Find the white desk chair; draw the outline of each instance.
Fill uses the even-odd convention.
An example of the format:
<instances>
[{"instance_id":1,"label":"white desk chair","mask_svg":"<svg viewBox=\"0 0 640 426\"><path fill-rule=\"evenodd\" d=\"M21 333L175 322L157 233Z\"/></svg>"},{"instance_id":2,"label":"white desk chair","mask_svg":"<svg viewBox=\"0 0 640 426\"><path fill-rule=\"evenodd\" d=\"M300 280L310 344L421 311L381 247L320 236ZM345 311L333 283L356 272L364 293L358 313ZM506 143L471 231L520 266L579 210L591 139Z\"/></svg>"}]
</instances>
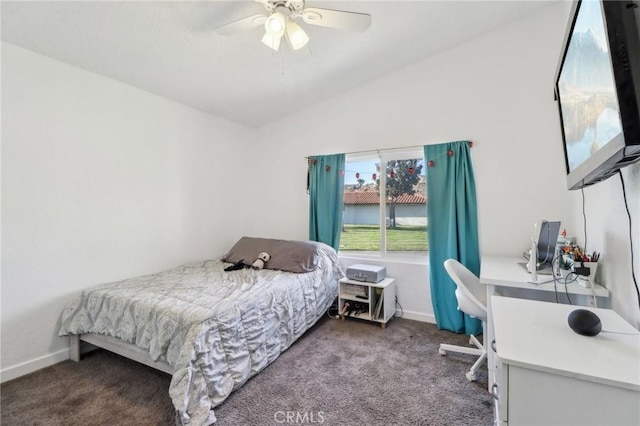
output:
<instances>
[{"instance_id":1,"label":"white desk chair","mask_svg":"<svg viewBox=\"0 0 640 426\"><path fill-rule=\"evenodd\" d=\"M482 321L483 333L483 340L485 340L486 334L487 309L486 304L486 295L484 287L479 283L479 278L458 261L453 259L449 259L444 262L445 269L457 286L455 293L458 304L458 309L472 317L478 318ZM445 355L449 351L470 354L480 356L477 360L466 374L466 378L470 381L476 381L476 371L487 358L487 353L486 346L481 343L475 336L471 335L468 343L477 346L473 348L445 344L441 344L439 348L440 355Z\"/></svg>"}]
</instances>

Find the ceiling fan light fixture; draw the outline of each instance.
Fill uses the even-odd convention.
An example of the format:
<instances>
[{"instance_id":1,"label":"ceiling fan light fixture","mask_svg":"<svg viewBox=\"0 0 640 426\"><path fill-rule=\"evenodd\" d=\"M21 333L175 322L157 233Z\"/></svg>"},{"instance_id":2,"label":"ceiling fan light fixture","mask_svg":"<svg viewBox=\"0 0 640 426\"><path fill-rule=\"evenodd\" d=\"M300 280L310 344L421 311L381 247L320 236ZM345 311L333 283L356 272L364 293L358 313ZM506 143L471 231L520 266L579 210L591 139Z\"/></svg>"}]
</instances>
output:
<instances>
[{"instance_id":1,"label":"ceiling fan light fixture","mask_svg":"<svg viewBox=\"0 0 640 426\"><path fill-rule=\"evenodd\" d=\"M269 16L265 22L265 29L267 33L274 37L281 37L284 33L286 25L286 19L284 15L279 12L275 12Z\"/></svg>"},{"instance_id":2,"label":"ceiling fan light fixture","mask_svg":"<svg viewBox=\"0 0 640 426\"><path fill-rule=\"evenodd\" d=\"M282 36L273 37L267 30L261 40L263 44L276 51L278 51L280 44Z\"/></svg>"},{"instance_id":3,"label":"ceiling fan light fixture","mask_svg":"<svg viewBox=\"0 0 640 426\"><path fill-rule=\"evenodd\" d=\"M305 46L308 43L309 39L308 35L305 32L296 22L292 21L287 24L286 29L286 35L289 42L291 46L294 50L298 50Z\"/></svg>"},{"instance_id":4,"label":"ceiling fan light fixture","mask_svg":"<svg viewBox=\"0 0 640 426\"><path fill-rule=\"evenodd\" d=\"M301 49L309 43L309 37L303 29L298 25L297 21L301 20L310 25L329 28L335 28L363 32L371 26L371 15L364 13L321 8L305 7L305 0L254 0L263 5L266 10L266 14L256 15L251 16L219 26L215 30L218 34L228 36L244 30L249 30L264 25L265 33L262 38L262 43L277 51L284 37L292 49L297 50Z\"/></svg>"}]
</instances>

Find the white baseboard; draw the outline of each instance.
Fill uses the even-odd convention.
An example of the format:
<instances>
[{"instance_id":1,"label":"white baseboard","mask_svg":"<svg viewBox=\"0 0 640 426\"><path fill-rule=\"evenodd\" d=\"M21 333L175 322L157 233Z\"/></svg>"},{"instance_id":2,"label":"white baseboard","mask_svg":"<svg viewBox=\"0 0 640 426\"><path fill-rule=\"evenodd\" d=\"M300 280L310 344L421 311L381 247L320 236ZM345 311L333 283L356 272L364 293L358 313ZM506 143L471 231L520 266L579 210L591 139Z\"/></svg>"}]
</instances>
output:
<instances>
[{"instance_id":1,"label":"white baseboard","mask_svg":"<svg viewBox=\"0 0 640 426\"><path fill-rule=\"evenodd\" d=\"M396 315L401 317L407 319L430 323L435 324L435 316L431 314L427 314L419 312L406 311L401 311L398 309L396 309Z\"/></svg>"},{"instance_id":2,"label":"white baseboard","mask_svg":"<svg viewBox=\"0 0 640 426\"><path fill-rule=\"evenodd\" d=\"M43 368L50 366L69 359L69 349L67 348L23 363L0 370L0 383L2 383L36 371Z\"/></svg>"}]
</instances>

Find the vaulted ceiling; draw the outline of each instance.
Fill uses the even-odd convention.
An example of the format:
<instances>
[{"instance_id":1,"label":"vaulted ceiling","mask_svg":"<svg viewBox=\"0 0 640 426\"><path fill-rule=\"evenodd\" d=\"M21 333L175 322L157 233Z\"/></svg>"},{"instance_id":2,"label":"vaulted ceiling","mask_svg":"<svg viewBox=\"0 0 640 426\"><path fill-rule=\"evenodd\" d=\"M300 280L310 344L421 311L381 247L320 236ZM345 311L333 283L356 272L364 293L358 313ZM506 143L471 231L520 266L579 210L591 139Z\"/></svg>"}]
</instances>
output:
<instances>
[{"instance_id":1,"label":"vaulted ceiling","mask_svg":"<svg viewBox=\"0 0 640 426\"><path fill-rule=\"evenodd\" d=\"M257 127L411 64L529 14L551 2L545 1L307 1L305 6L369 13L372 17L372 26L364 33L318 27L300 23L311 39L306 49L294 52L284 44L277 53L259 42L265 29L258 28L228 37L220 36L212 30L225 23L265 11L261 4L250 0L216 1L14 1L2 1L2 40L86 70L100 74L164 97L248 126Z\"/></svg>"}]
</instances>

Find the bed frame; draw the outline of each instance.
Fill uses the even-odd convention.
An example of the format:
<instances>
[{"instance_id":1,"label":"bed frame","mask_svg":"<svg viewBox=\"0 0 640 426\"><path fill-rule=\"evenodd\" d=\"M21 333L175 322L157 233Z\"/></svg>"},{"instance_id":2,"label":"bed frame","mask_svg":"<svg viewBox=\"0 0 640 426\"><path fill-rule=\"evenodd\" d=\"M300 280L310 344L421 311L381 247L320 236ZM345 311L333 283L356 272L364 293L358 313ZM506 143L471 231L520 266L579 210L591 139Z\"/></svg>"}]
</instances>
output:
<instances>
[{"instance_id":1,"label":"bed frame","mask_svg":"<svg viewBox=\"0 0 640 426\"><path fill-rule=\"evenodd\" d=\"M172 375L175 369L164 361L154 361L147 352L133 344L127 343L113 337L91 333L87 334L70 334L70 359L76 362L80 362L81 353L85 353L98 348L102 348L119 355ZM90 344L86 346L81 344L81 341Z\"/></svg>"}]
</instances>

